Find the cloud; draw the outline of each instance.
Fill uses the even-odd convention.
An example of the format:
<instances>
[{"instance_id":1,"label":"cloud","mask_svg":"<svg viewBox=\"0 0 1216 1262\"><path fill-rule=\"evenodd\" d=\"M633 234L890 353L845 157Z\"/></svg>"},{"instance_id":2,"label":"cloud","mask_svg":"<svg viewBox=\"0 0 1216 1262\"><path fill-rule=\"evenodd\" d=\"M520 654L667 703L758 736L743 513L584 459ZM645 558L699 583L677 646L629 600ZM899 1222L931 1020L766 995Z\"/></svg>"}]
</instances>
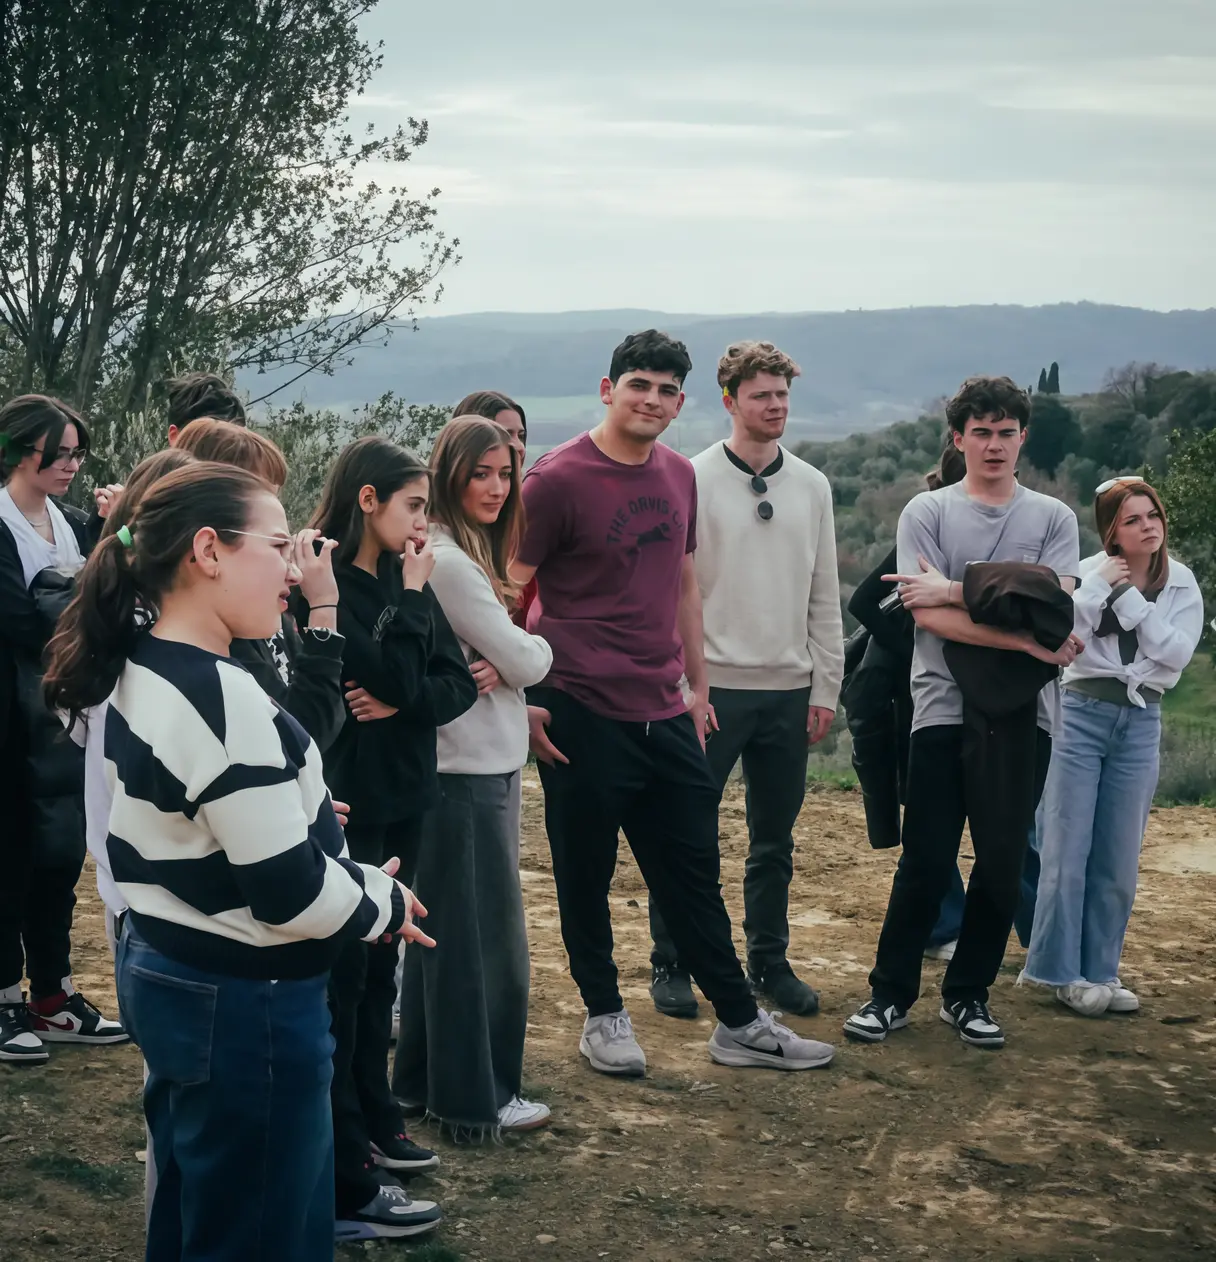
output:
<instances>
[{"instance_id":1,"label":"cloud","mask_svg":"<svg viewBox=\"0 0 1216 1262\"><path fill-rule=\"evenodd\" d=\"M442 226L462 240L463 265L449 276L443 311L651 306L672 310L775 309L1091 299L1166 307L1211 304L1216 281L1210 226L1216 213L1216 30L1208 0L1159 0L1139 7L1100 0L1025 0L1017 6L977 5L971 0L678 0L619 0L610 8L547 0L455 0L422 9L382 2L367 21L368 35L385 40L383 73L352 106L361 117L389 126L408 114L429 119L432 139L402 173L413 188L439 186Z\"/></svg>"}]
</instances>

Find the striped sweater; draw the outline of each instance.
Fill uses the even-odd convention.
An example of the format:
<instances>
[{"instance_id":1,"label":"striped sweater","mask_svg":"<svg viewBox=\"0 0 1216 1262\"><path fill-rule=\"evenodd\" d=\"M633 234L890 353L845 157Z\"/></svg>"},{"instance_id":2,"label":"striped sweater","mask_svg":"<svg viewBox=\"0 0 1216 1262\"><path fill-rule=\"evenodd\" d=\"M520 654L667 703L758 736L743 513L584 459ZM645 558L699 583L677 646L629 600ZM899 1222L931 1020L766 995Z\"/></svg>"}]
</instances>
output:
<instances>
[{"instance_id":1,"label":"striped sweater","mask_svg":"<svg viewBox=\"0 0 1216 1262\"><path fill-rule=\"evenodd\" d=\"M113 692L105 719L104 750L113 796L106 847L114 880L130 908L131 923L152 946L178 961L208 971L250 978L303 978L327 971L344 939L373 940L402 926L406 909L397 883L377 869L351 862L324 781L319 753L299 724L269 697L240 665L194 646L142 635Z\"/></svg>"}]
</instances>

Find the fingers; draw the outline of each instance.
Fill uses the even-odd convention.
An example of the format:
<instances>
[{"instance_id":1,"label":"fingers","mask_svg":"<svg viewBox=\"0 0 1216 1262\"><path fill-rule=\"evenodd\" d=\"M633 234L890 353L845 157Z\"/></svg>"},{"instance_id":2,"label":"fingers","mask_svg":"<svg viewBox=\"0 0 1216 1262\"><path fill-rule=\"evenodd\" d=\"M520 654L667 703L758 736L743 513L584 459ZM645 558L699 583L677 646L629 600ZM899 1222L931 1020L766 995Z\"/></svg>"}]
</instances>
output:
<instances>
[{"instance_id":1,"label":"fingers","mask_svg":"<svg viewBox=\"0 0 1216 1262\"><path fill-rule=\"evenodd\" d=\"M399 870L400 864L400 859L395 856L390 858L382 865L380 870L386 874L392 876Z\"/></svg>"},{"instance_id":2,"label":"fingers","mask_svg":"<svg viewBox=\"0 0 1216 1262\"><path fill-rule=\"evenodd\" d=\"M918 555L918 562L922 572L927 572L934 568L928 560L922 555Z\"/></svg>"},{"instance_id":3,"label":"fingers","mask_svg":"<svg viewBox=\"0 0 1216 1262\"><path fill-rule=\"evenodd\" d=\"M707 708L707 725L709 729L715 732L720 731L720 727L717 719L715 707L710 703Z\"/></svg>"},{"instance_id":4,"label":"fingers","mask_svg":"<svg viewBox=\"0 0 1216 1262\"><path fill-rule=\"evenodd\" d=\"M887 582L905 584L912 582L916 576L897 574L887 574L880 577L883 582Z\"/></svg>"},{"instance_id":5,"label":"fingers","mask_svg":"<svg viewBox=\"0 0 1216 1262\"><path fill-rule=\"evenodd\" d=\"M433 947L437 945L435 940L424 932L420 927L411 922L407 922L400 931L400 936L406 940L427 947Z\"/></svg>"}]
</instances>

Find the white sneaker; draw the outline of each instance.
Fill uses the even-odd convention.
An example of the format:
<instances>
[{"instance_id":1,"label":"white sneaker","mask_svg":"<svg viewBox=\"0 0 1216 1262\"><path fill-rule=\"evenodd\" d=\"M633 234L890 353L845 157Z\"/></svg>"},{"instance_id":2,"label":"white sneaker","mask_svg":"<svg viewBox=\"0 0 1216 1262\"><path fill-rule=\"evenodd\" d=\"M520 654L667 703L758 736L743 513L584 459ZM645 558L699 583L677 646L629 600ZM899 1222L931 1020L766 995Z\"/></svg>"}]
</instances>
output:
<instances>
[{"instance_id":1,"label":"white sneaker","mask_svg":"<svg viewBox=\"0 0 1216 1262\"><path fill-rule=\"evenodd\" d=\"M787 1071L797 1071L827 1066L833 1060L835 1049L831 1045L801 1037L774 1019L782 1014L775 1012L771 1015L759 1008L757 1018L745 1027L729 1028L720 1022L708 1042L710 1058L718 1064L735 1067L762 1067Z\"/></svg>"},{"instance_id":2,"label":"white sneaker","mask_svg":"<svg viewBox=\"0 0 1216 1262\"><path fill-rule=\"evenodd\" d=\"M1140 1003L1137 995L1129 989L1123 986L1119 978L1115 978L1108 986L1111 992L1111 998L1107 1010L1114 1013L1127 1013L1139 1011Z\"/></svg>"},{"instance_id":3,"label":"white sneaker","mask_svg":"<svg viewBox=\"0 0 1216 1262\"><path fill-rule=\"evenodd\" d=\"M623 1009L617 1013L587 1018L579 1045L580 1053L589 1060L593 1068L602 1073L625 1076L644 1076L646 1069L646 1057L634 1035L629 1014Z\"/></svg>"},{"instance_id":4,"label":"white sneaker","mask_svg":"<svg viewBox=\"0 0 1216 1262\"><path fill-rule=\"evenodd\" d=\"M957 939L955 940L926 948L923 954L924 958L943 961L949 961L953 959L957 946Z\"/></svg>"},{"instance_id":5,"label":"white sneaker","mask_svg":"<svg viewBox=\"0 0 1216 1262\"><path fill-rule=\"evenodd\" d=\"M1079 981L1055 988L1055 996L1062 1003L1084 1016L1098 1016L1105 1012L1110 1005L1112 996L1112 987L1094 984L1084 981Z\"/></svg>"},{"instance_id":6,"label":"white sneaker","mask_svg":"<svg viewBox=\"0 0 1216 1262\"><path fill-rule=\"evenodd\" d=\"M499 1110L499 1127L505 1131L527 1131L542 1127L549 1122L551 1114L550 1109L543 1103L527 1101L516 1095Z\"/></svg>"}]
</instances>

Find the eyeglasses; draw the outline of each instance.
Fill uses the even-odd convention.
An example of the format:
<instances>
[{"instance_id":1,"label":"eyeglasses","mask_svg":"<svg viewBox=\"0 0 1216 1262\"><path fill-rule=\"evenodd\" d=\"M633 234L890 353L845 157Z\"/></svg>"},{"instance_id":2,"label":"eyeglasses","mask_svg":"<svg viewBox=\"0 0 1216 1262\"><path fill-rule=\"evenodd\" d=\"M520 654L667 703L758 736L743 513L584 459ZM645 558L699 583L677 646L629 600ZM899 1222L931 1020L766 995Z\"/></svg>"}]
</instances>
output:
<instances>
[{"instance_id":1,"label":"eyeglasses","mask_svg":"<svg viewBox=\"0 0 1216 1262\"><path fill-rule=\"evenodd\" d=\"M1102 495L1118 485L1125 483L1143 483L1143 478L1138 475L1120 475L1104 482L1096 488L1094 493L1095 497Z\"/></svg>"},{"instance_id":2,"label":"eyeglasses","mask_svg":"<svg viewBox=\"0 0 1216 1262\"><path fill-rule=\"evenodd\" d=\"M767 522L774 517L774 506L766 499L762 499L757 506L757 514L760 519ZM756 474L749 479L749 484L754 494L762 496L767 494L767 484L764 478Z\"/></svg>"},{"instance_id":3,"label":"eyeglasses","mask_svg":"<svg viewBox=\"0 0 1216 1262\"><path fill-rule=\"evenodd\" d=\"M240 535L248 537L255 537L264 539L276 544L290 547L294 543L294 539L290 536L277 535L275 536L270 536L256 532L252 532L237 530L225 530L221 532L227 534Z\"/></svg>"},{"instance_id":4,"label":"eyeglasses","mask_svg":"<svg viewBox=\"0 0 1216 1262\"><path fill-rule=\"evenodd\" d=\"M65 465L74 461L81 464L88 454L88 447L80 446L75 448L59 448L50 463L52 465ZM45 448L32 448L33 454L45 458Z\"/></svg>"}]
</instances>

